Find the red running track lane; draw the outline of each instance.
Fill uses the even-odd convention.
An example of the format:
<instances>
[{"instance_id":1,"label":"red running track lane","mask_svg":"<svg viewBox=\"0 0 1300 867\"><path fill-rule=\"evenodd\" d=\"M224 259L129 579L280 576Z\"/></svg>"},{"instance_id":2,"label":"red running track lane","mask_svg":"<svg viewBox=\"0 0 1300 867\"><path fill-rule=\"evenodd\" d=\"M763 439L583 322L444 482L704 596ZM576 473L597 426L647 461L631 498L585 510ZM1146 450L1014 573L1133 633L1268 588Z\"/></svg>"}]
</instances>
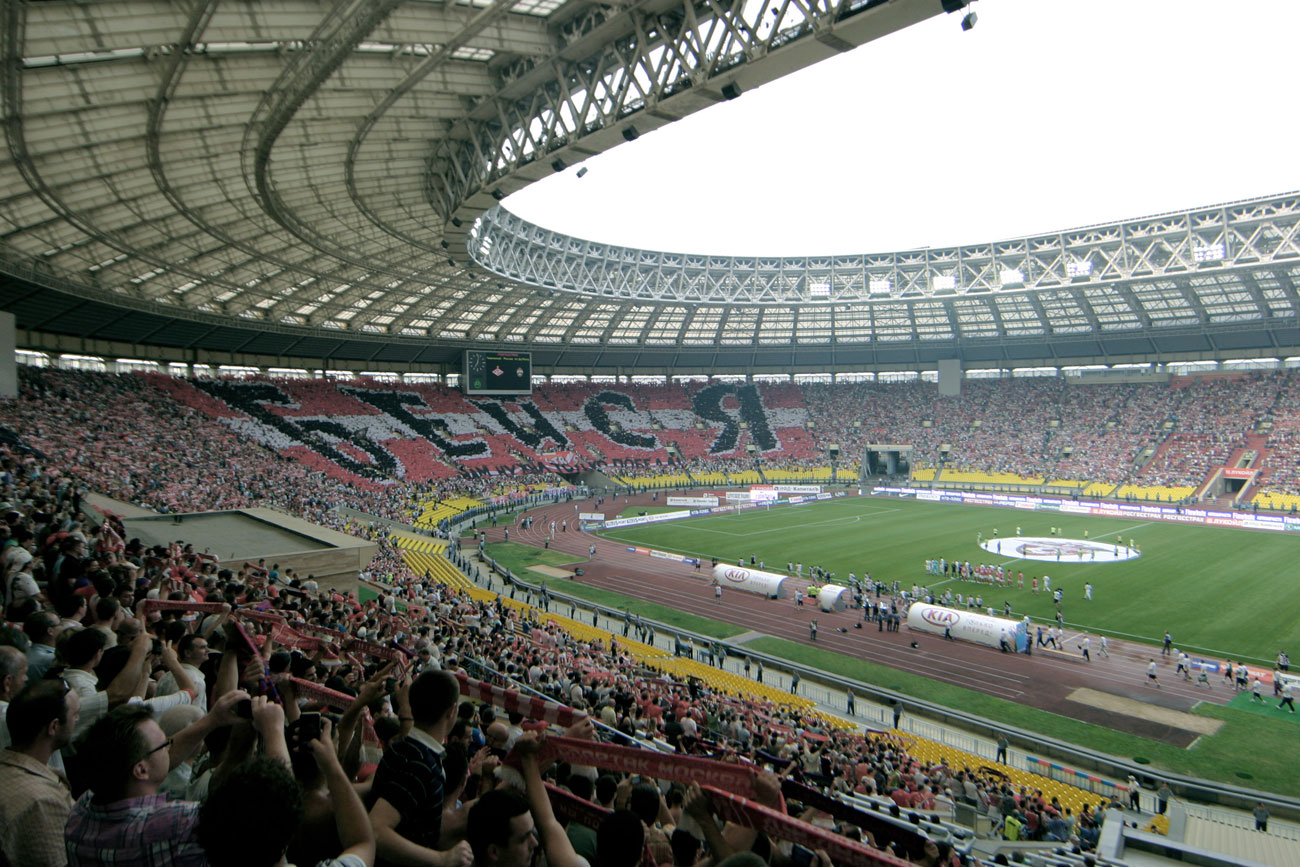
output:
<instances>
[{"instance_id":1,"label":"red running track lane","mask_svg":"<svg viewBox=\"0 0 1300 867\"><path fill-rule=\"evenodd\" d=\"M1184 747L1197 738L1194 733L1069 700L1067 696L1076 689L1084 687L1185 712L1202 700L1226 704L1235 694L1216 677L1211 691L1173 677L1173 662L1160 656L1158 646L1111 639L1109 659L1099 657L1096 635L1092 643L1093 662L1087 663L1075 652L1038 651L1032 656L1002 653L996 649L909 631L905 625L899 633L880 632L874 622L855 629L861 611L822 612L811 602L799 608L792 599L774 600L725 588L721 604L715 598L708 561L697 571L693 566L629 552L626 544L578 531L577 512L614 511L619 507L662 505L648 494L607 499L604 507L598 508L593 500L544 506L526 513L536 519L530 532L511 525L510 541L542 548L553 519L557 527L549 549L573 555L573 564L584 568L584 576L573 580L693 614L732 623L752 631L824 649L1103 726ZM1161 665L1162 690L1147 685L1146 665L1153 655ZM505 527L484 527L489 542L504 541ZM896 577L905 584L924 583L927 576ZM818 639L810 640L809 621L818 619ZM792 587L807 587L808 581L790 578ZM589 546L597 544L596 558L588 559ZM876 683L890 688L888 675ZM864 672L858 679L869 682Z\"/></svg>"}]
</instances>

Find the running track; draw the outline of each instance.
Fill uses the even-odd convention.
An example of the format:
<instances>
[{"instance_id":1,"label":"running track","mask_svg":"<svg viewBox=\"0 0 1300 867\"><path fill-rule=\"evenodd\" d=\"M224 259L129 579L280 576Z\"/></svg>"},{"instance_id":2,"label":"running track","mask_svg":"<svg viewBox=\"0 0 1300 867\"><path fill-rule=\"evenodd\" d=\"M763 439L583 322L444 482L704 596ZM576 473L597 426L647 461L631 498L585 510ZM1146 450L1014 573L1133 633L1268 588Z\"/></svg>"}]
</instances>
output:
<instances>
[{"instance_id":1,"label":"running track","mask_svg":"<svg viewBox=\"0 0 1300 867\"><path fill-rule=\"evenodd\" d=\"M708 563L698 572L692 566L628 552L626 544L577 531L577 512L602 511L590 500L538 508L526 513L536 519L530 532L511 526L510 541L541 548L553 519L557 528L549 549L574 555L573 564L582 566L585 575L573 580L697 615L726 621L752 631L833 651L1121 731L1186 747L1197 737L1191 732L1132 716L1099 709L1067 698L1076 688L1085 687L1185 712L1202 700L1226 704L1235 694L1216 677L1211 691L1174 678L1172 661L1161 658L1155 646L1111 639L1109 659L1099 658L1096 636L1091 664L1074 652L1039 651L1032 656L1002 653L995 649L964 642L949 642L931 634L910 632L905 625L899 633L880 632L874 623L856 629L860 611L822 612L812 603L800 608L791 599L771 600L745 592L725 590L721 605L715 600ZM661 505L646 494L607 499L604 510L611 513L630 506ZM1147 684L1146 664L1153 655L1161 663L1159 691ZM485 528L489 542L504 541L504 527ZM818 641L810 641L809 620L818 619ZM791 589L808 585L808 581L790 579ZM598 545L595 559L587 558L591 543ZM1077 634L1067 634L1066 647L1071 647ZM567 519L570 528L563 533L560 528ZM531 581L546 580L533 574Z\"/></svg>"}]
</instances>

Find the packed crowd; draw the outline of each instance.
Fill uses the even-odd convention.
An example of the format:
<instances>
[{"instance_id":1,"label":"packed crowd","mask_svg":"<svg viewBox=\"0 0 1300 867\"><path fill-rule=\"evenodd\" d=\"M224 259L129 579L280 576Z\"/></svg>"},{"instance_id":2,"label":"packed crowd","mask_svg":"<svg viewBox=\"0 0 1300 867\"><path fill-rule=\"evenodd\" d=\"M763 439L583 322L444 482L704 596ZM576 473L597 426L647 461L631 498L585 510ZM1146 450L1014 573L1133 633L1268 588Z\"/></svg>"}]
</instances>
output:
<instances>
[{"instance_id":1,"label":"packed crowd","mask_svg":"<svg viewBox=\"0 0 1300 867\"><path fill-rule=\"evenodd\" d=\"M263 506L275 508L339 530L346 523L337 508L344 507L377 517L405 521L425 502L471 496L486 502L509 497L531 487L556 485L558 478L550 472L521 473L505 477L465 474L427 479L389 478L380 483L361 483L264 446L192 406L176 402L168 390L156 385L169 377L115 376L73 371L23 369L19 400L0 404L0 432L14 444L20 442L53 465L71 467L81 487L162 513Z\"/></svg>"},{"instance_id":2,"label":"packed crowd","mask_svg":"<svg viewBox=\"0 0 1300 867\"><path fill-rule=\"evenodd\" d=\"M771 467L803 469L827 465L826 446L837 444L843 457L857 460L866 444L880 442L911 444L914 465L1037 478L1168 486L1197 485L1259 429L1269 432L1262 462L1264 490L1300 489L1297 374L1291 371L1177 379L1171 383L1076 384L1063 377L965 381L959 397L940 398L935 383L775 384L712 383L544 385L522 400L471 399L441 386L316 382L180 380L160 375L110 375L23 369L21 401L0 410L0 421L64 464L82 463L95 489L166 511L180 509L195 496L225 505L281 502L289 491L312 491L315 499L350 505L375 514L398 513L423 497L480 494L508 479L524 484L551 481L566 467L662 467L707 473L721 466L749 469L755 456ZM199 470L214 465L225 467L236 483L224 485ZM313 505L309 501L283 504L300 511Z\"/></svg>"},{"instance_id":3,"label":"packed crowd","mask_svg":"<svg viewBox=\"0 0 1300 867\"><path fill-rule=\"evenodd\" d=\"M528 864L537 846L557 865L878 863L883 851L929 865L962 862L952 843L921 830L922 815L959 801L974 802L1032 838L1095 842L1091 810L1077 817L991 768L957 768L915 760L897 736L849 734L794 706L712 691L706 684L642 667L618 642L580 641L528 607L471 598L410 570L379 529L380 552L365 574L385 590L373 601L319 589L314 579L258 563L227 569L183 543L150 549L125 537L120 521L84 522L80 482L17 443L0 445L0 553L6 619L0 639L0 846L9 864L327 864ZM597 764L579 761L584 744L658 744L671 755L659 778L631 773L613 753ZM686 781L700 771L673 761L706 761L713 774L739 770L728 791L749 795L741 805ZM293 464L242 464L264 484L284 484ZM189 509L222 505L227 493L197 486L187 491ZM833 794L889 798L867 813L831 803ZM321 507L296 491L279 491L279 502L313 518ZM107 460L91 478L138 486L121 464ZM508 690L489 702L464 699L478 678ZM100 433L84 441L102 459L118 454ZM547 735L531 716L564 723L563 737ZM554 700L542 706L517 698L525 689ZM247 459L232 445L225 458Z\"/></svg>"}]
</instances>

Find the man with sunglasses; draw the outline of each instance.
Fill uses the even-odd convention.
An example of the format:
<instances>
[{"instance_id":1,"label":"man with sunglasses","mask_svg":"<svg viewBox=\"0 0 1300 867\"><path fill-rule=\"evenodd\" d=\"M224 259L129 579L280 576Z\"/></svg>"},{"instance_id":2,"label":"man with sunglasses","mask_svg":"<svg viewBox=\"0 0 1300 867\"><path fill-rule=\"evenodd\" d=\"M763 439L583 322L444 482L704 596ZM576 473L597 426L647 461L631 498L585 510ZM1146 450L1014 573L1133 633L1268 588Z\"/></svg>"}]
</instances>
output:
<instances>
[{"instance_id":1,"label":"man with sunglasses","mask_svg":"<svg viewBox=\"0 0 1300 867\"><path fill-rule=\"evenodd\" d=\"M236 705L250 696L238 690L224 694L215 704L211 712L168 739L147 706L129 704L115 708L93 724L77 744L78 763L90 788L73 806L65 831L67 859L69 865L114 865L118 867L152 867L156 865L206 865L205 853L197 841L198 802L168 801L158 790L170 771L193 754L211 731L237 723ZM262 736L267 753L286 756L282 710L260 698L253 701L252 716L255 730Z\"/></svg>"},{"instance_id":2,"label":"man with sunglasses","mask_svg":"<svg viewBox=\"0 0 1300 867\"><path fill-rule=\"evenodd\" d=\"M68 744L77 723L80 697L59 679L30 682L10 703L6 722L14 744L0 754L0 859L11 865L30 865L34 867L62 867L67 861L63 832L73 802L69 790L61 777L49 764L54 753Z\"/></svg>"}]
</instances>

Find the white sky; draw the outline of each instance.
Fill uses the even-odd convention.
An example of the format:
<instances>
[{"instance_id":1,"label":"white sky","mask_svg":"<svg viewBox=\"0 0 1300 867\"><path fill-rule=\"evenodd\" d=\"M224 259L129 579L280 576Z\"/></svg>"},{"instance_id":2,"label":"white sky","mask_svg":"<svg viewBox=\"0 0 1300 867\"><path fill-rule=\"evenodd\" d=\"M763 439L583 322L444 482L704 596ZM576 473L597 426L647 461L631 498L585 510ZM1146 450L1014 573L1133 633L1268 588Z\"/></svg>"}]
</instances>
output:
<instances>
[{"instance_id":1,"label":"white sky","mask_svg":"<svg viewBox=\"0 0 1300 867\"><path fill-rule=\"evenodd\" d=\"M744 94L585 161L588 175L578 180L575 166L508 197L504 206L527 220L576 236L647 249L727 255L796 255L875 252L989 241L1300 189L1300 120L1295 83L1300 1L1283 0L979 0L977 27L962 33L959 14L942 15Z\"/></svg>"}]
</instances>

